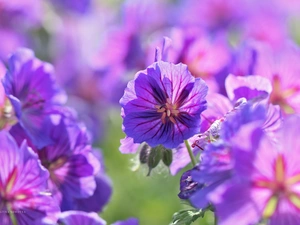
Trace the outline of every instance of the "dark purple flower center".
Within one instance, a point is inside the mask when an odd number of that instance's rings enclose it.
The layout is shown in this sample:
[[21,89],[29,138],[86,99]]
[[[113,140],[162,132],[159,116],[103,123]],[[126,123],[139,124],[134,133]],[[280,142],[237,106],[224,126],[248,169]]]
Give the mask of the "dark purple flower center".
[[156,105],[155,107],[157,110],[157,112],[162,113],[161,118],[162,123],[164,124],[168,121],[170,121],[175,124],[176,124],[175,116],[176,118],[179,115],[180,111],[178,110],[178,106],[175,102],[175,104],[172,104],[171,99],[167,98],[167,102],[165,104],[161,105]]

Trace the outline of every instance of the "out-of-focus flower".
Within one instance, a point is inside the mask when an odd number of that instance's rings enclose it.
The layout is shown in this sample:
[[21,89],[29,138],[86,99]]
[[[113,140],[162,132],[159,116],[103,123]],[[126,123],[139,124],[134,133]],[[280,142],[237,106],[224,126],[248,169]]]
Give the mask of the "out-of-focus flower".
[[[217,191],[210,197],[216,208],[216,212],[220,224],[231,224],[238,220],[240,224],[253,224],[258,222],[261,218],[268,219],[270,225],[279,224],[293,225],[300,223],[300,218],[299,213],[300,207],[299,203],[300,195],[298,188],[300,183],[298,166],[299,164],[299,157],[297,152],[299,148],[299,142],[297,138],[299,131],[299,127],[300,119],[296,115],[285,120],[283,127],[280,133],[279,144],[274,145],[270,140],[265,137],[261,141],[257,143],[257,149],[250,150],[242,147],[237,140],[233,143],[234,155],[236,164],[234,168],[233,178],[219,187]],[[251,140],[252,143],[258,140]]]
[[65,102],[66,98],[65,93],[56,85],[53,75],[53,70],[52,66],[37,59],[32,51],[28,49],[20,49],[10,57],[7,72],[3,80],[3,84],[7,96],[12,104],[19,123],[14,126],[20,126],[20,130],[24,132],[38,148],[40,148],[52,142],[47,135],[47,131],[49,131],[51,121],[49,116],[53,111],[52,107],[55,105],[59,105]]
[[[64,199],[61,206],[62,211],[67,210],[78,210],[88,212],[101,212],[104,207],[110,199],[112,192],[112,186],[111,181],[107,175],[105,174],[104,161],[99,148],[93,150],[93,155],[90,155],[89,159],[90,163],[94,166],[94,175],[96,186],[94,193],[90,197],[84,198]],[[97,167],[100,160],[100,169]]]
[[120,101],[124,111],[123,120],[124,131],[128,137],[132,137],[135,143],[147,142],[151,146],[155,146],[161,144],[167,148],[171,148],[175,147],[191,136],[199,131],[200,127],[200,115],[206,108],[206,102],[205,97],[207,93],[207,87],[204,81],[199,78],[195,79],[190,73],[184,64],[173,65],[175,64],[160,61],[153,64],[143,71],[137,73],[135,79],[129,82],[124,94]]
[[148,1],[130,0],[126,0],[122,6],[122,14],[124,23],[128,30],[134,30],[141,35],[141,36],[166,26],[169,19],[169,11],[170,13],[168,1],[162,1],[158,0]]
[[86,13],[89,9],[91,5],[92,1],[90,0],[49,0],[52,2],[59,8],[60,8],[65,11],[69,11],[79,13]]
[[255,73],[267,78],[271,81],[273,89],[270,98],[270,102],[273,104],[279,105],[286,114],[292,114],[290,113],[300,112],[299,104],[300,102],[300,84],[298,75],[300,72],[300,66],[297,62],[299,61],[300,57],[300,51],[299,47],[294,45],[290,43],[286,43],[284,48],[282,48],[279,50],[275,50],[271,49],[266,46],[261,46],[259,50],[258,58],[257,63],[255,69]]
[[225,84],[227,95],[231,102],[235,102],[239,100],[240,98],[244,98],[248,101],[257,102],[264,100],[267,100],[269,96],[272,91],[272,87],[270,81],[267,79],[261,76],[255,76],[241,77],[230,74],[225,80]]
[[[115,77],[107,76],[107,79],[103,79],[101,72],[99,72],[92,61],[98,51],[99,46],[106,45],[100,41],[106,38],[102,37],[105,33],[106,25],[111,19],[111,10],[105,8],[101,5],[91,8],[91,12],[83,16],[64,13],[46,25],[50,27],[55,27],[54,31],[51,35],[49,46],[51,49],[51,56],[56,72],[56,79],[59,85],[63,86],[68,94],[68,100],[67,105],[71,106],[78,112],[78,116],[86,125],[93,134],[93,141],[99,141],[104,131],[103,119],[106,115],[108,107],[103,106],[111,102],[110,95],[116,89],[111,87],[111,82],[119,82]],[[115,75],[115,69],[108,74]],[[117,95],[119,96],[118,100],[122,95],[120,90]],[[96,122],[100,126],[93,126]],[[102,114],[98,113],[101,108]],[[104,82],[108,85],[103,85]],[[108,70],[106,67],[104,70]],[[119,101],[115,101],[115,104]]]
[[[92,196],[96,188],[95,178],[94,177],[95,171],[99,170],[99,163],[91,151],[91,147],[85,129],[75,123],[67,121],[67,119],[62,119],[59,124],[51,127],[51,138],[54,143],[37,150],[37,152],[42,164],[50,173],[49,183],[49,187],[51,191],[58,203],[64,206],[66,200],[67,202],[76,198],[86,198]],[[63,206],[62,210],[65,210]]]
[[[272,7],[268,6],[264,6],[265,9],[259,10],[255,9],[252,16],[246,20],[244,25],[245,29],[243,32],[243,39],[253,39],[259,41],[261,41],[275,49],[280,47],[288,38],[288,32],[287,19],[282,15],[277,15],[280,13],[272,11]],[[261,21],[265,21],[262,24]]]
[[[164,39],[163,44],[161,49],[163,57],[162,60],[174,63],[176,64],[181,62],[187,65],[193,76],[202,78],[207,84],[210,91],[218,91],[222,93],[224,92],[224,81],[229,72],[229,66],[232,60],[232,51],[227,40],[227,36],[223,33],[218,33],[212,36],[210,33],[203,29],[193,27],[187,28],[173,27],[170,29],[159,32],[156,39],[161,40],[162,35],[166,35],[169,37]],[[148,58],[153,59],[152,51],[149,51],[150,55]],[[161,46],[160,42],[156,41],[155,45]]]
[[242,0],[235,1],[233,0],[226,1],[218,0],[206,0],[202,1],[192,0],[182,2],[179,6],[179,12],[181,16],[179,23],[187,25],[199,25],[204,27],[210,30],[218,30],[227,29],[233,27],[239,27],[244,19],[247,18],[247,14],[249,13],[249,9],[247,7],[246,1]]
[[19,148],[14,139],[5,131],[0,131],[0,145],[1,156],[0,161],[2,168],[0,172],[0,208],[1,212],[0,217],[1,223],[7,225],[12,224],[9,214],[13,214],[16,219],[16,221],[19,225],[40,224],[54,224],[56,221],[55,214],[59,212],[59,208],[52,197],[47,187],[47,181],[50,174],[41,165],[37,155],[31,150],[33,149],[27,147],[26,141],[23,142]]
[[258,55],[258,51],[257,49],[259,45],[263,44],[263,43],[255,41],[250,41],[248,40],[241,43],[236,50],[233,55],[233,61],[230,67],[230,73],[231,73],[237,76],[246,76],[256,74],[254,72],[257,61]]
[[0,59],[6,61],[8,55],[15,51],[16,49],[20,47],[29,45],[30,41],[29,36],[29,31],[33,28],[37,27],[40,23],[42,14],[41,1],[37,0],[30,0],[26,1],[18,0],[12,1],[0,0]]
[[122,221],[118,221],[112,224],[113,225],[139,225],[139,223],[138,219],[134,218],[130,218]]
[[26,1],[18,0],[12,1],[14,2],[4,0],[0,0],[0,6],[1,4],[0,13],[0,26],[2,23],[2,25],[10,23],[27,22],[37,23],[40,19],[42,10],[41,11],[41,6],[40,1],[36,0],[30,0]]
[[106,225],[107,223],[97,215],[98,214],[94,212],[88,213],[80,211],[65,211],[60,214],[59,223],[59,224],[66,225]]
[[281,112],[278,106],[273,106],[272,104],[268,104],[268,100],[272,91],[271,83],[266,78],[259,76],[251,76],[243,77],[230,74],[225,81],[225,87],[228,98],[216,93],[209,93],[207,97],[208,105],[208,109],[202,113],[203,121],[201,125],[201,133],[196,135],[190,139],[194,151],[198,149],[204,150],[205,145],[220,138],[220,131],[223,123],[227,118],[227,116],[240,110],[249,102],[252,104],[264,104],[267,110],[266,119],[263,128],[269,135],[273,135],[278,129],[281,123]]
[[[200,157],[201,163],[197,171],[191,171],[192,180],[204,186],[191,195],[190,199],[193,204],[199,208],[206,207],[209,201],[209,195],[215,191],[215,189],[232,177],[235,162],[232,155],[232,141],[237,140],[251,148],[255,149],[256,144],[252,143],[252,141],[257,141],[263,132],[261,128],[265,120],[266,114],[266,108],[262,105],[254,107],[249,103],[234,113],[230,114],[224,122],[219,133],[219,139],[206,146],[205,151],[203,151]],[[246,144],[250,142],[252,144]]]
[[0,59],[2,60],[6,60],[8,55],[15,51],[18,48],[22,46],[26,46],[26,41],[24,35],[20,34],[20,32],[19,31],[15,31],[7,28],[0,28]]

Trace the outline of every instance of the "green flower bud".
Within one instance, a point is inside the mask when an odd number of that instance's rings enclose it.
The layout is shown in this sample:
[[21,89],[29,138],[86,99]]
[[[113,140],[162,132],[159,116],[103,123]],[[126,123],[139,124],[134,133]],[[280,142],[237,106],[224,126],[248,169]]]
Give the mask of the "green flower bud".
[[163,151],[163,155],[162,160],[164,164],[168,167],[171,165],[173,158],[173,153],[171,149],[166,149]]
[[148,172],[147,176],[150,176],[151,170],[157,166],[162,158],[163,154],[164,148],[162,145],[158,145],[158,146],[151,148],[151,149],[148,159],[147,164],[149,168],[149,172]]

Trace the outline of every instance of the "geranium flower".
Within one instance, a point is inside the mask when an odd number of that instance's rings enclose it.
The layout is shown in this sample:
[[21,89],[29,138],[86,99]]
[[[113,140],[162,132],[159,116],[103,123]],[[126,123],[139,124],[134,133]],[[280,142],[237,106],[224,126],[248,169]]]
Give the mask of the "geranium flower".
[[68,202],[78,198],[86,198],[92,196],[96,188],[96,184],[94,175],[100,168],[99,162],[92,153],[92,148],[89,144],[89,140],[85,129],[72,121],[63,118],[58,125],[52,127],[51,132],[51,138],[54,142],[54,143],[36,151],[42,164],[50,173],[50,177],[48,181],[49,188],[60,205],[63,211],[67,207],[69,211],[73,209],[65,205]]
[[207,86],[203,80],[199,78],[194,78],[188,70],[186,65],[182,64],[176,64],[160,61],[154,63],[145,70],[137,73],[135,79],[129,82],[124,94],[120,101],[120,103],[123,108],[123,128],[127,136],[133,138],[134,143],[141,143],[145,141],[151,146],[155,146],[161,144],[168,148],[172,148],[176,147],[185,140],[200,131],[200,115],[206,108],[206,102],[205,98],[208,90]]
[[12,104],[19,123],[14,126],[20,126],[20,130],[24,132],[39,149],[52,142],[48,137],[48,133],[51,122],[49,116],[53,111],[52,107],[63,103],[66,101],[66,97],[63,91],[59,88],[55,82],[53,72],[53,67],[49,64],[43,62],[37,59],[32,51],[28,49],[19,49],[9,58],[8,70],[3,79],[3,85],[5,89],[5,92]]
[[52,197],[47,187],[47,181],[49,177],[48,171],[43,167],[41,165],[37,155],[28,147],[26,141],[23,142],[19,148],[16,142],[10,134],[5,131],[0,131],[0,148],[1,156],[0,161],[1,165],[0,178],[0,212],[1,210],[0,217],[1,224],[9,225],[12,224],[10,217],[10,214],[14,214],[14,216],[18,225],[27,225],[54,224],[56,221],[54,214],[59,212],[59,208]]
[[98,214],[94,212],[88,213],[80,211],[67,211],[60,214],[59,224],[68,225],[106,225],[107,223],[97,215]]
[[258,144],[258,147],[253,151],[247,151],[247,148],[234,147],[235,157],[234,176],[218,188],[210,197],[216,208],[216,212],[219,220],[219,224],[223,225],[231,224],[238,220],[240,225],[253,224],[259,222],[262,218],[268,220],[268,224],[273,225],[292,225],[300,223],[300,218],[299,214],[300,208],[300,190],[299,192],[300,179],[299,164],[300,160],[298,151],[300,146],[298,139],[300,118],[296,116],[293,116],[284,121],[283,127],[280,133],[279,141],[276,145],[265,136]]

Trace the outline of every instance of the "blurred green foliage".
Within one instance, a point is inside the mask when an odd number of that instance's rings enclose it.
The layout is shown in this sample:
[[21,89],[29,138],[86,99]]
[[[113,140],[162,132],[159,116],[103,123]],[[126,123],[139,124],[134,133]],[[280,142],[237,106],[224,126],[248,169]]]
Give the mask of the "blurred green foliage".
[[[146,176],[148,169],[143,166],[135,171],[132,170],[136,156],[131,154],[127,155],[121,154],[118,149],[120,144],[120,139],[125,136],[121,129],[122,120],[119,115],[120,111],[115,110],[110,113],[110,119],[107,129],[107,134],[100,146],[102,148],[105,162],[106,170],[112,181],[113,185],[113,194],[110,202],[100,215],[104,219],[110,224],[116,221],[125,219],[129,217],[137,217],[140,221],[140,225],[168,225],[171,223],[173,214],[185,208],[190,207],[176,196],[179,192],[179,182],[182,172],[190,168],[190,165],[180,173],[175,176],[171,176],[168,170],[164,165],[160,165],[152,171],[151,176]],[[207,213],[203,219],[199,219],[192,224],[210,225],[213,224],[213,217],[211,213]]]

